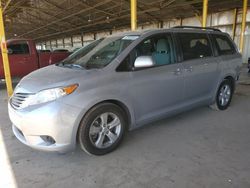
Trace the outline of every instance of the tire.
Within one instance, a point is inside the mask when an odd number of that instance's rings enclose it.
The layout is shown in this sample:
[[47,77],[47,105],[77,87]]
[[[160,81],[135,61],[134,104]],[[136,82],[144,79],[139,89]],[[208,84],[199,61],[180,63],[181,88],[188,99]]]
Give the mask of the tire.
[[126,128],[126,117],[124,112],[121,108],[114,104],[110,103],[102,103],[92,108],[84,117],[79,127],[78,132],[78,139],[81,149],[89,154],[98,155],[103,155],[113,151],[119,146],[124,136]]
[[232,83],[228,80],[224,80],[220,85],[216,94],[216,96],[215,103],[209,106],[213,109],[216,110],[226,110],[229,106],[231,102],[233,94],[233,88]]

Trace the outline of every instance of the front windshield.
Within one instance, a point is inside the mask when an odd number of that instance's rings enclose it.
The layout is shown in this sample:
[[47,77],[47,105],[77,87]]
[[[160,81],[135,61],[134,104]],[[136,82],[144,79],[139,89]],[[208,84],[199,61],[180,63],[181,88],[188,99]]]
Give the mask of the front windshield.
[[72,68],[82,68],[89,69],[98,68],[102,68],[109,64],[113,60],[127,47],[130,43],[138,38],[138,36],[122,36],[117,37],[109,37],[104,39],[100,41],[96,41],[81,49],[64,60],[61,64],[64,66]]
[[95,47],[103,40],[103,38],[98,40],[97,40],[89,44],[88,45],[81,48],[76,51],[72,54],[62,61],[62,64],[68,64],[73,63],[78,59],[84,56],[88,53]]

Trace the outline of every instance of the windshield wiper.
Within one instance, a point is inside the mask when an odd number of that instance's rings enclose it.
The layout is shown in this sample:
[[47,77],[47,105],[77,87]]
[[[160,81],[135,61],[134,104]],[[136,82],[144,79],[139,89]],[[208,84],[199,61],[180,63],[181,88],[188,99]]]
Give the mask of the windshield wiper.
[[64,64],[61,66],[69,68],[76,68],[83,69],[83,66],[82,66],[78,64]]

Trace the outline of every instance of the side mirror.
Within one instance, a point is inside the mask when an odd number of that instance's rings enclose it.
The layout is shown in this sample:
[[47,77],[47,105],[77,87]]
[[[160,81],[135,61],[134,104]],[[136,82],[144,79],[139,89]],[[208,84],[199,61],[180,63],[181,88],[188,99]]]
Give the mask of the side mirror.
[[11,55],[12,53],[13,55],[13,50],[9,48],[7,49],[7,53]]
[[140,56],[136,58],[134,65],[135,68],[143,68],[150,67],[154,66],[154,62],[151,56]]

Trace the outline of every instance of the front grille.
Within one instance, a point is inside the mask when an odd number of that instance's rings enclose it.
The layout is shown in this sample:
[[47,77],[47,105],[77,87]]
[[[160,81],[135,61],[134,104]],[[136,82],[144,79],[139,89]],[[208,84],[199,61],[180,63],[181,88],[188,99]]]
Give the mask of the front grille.
[[11,97],[10,102],[11,106],[16,109],[20,109],[22,108],[22,104],[33,94],[25,93],[13,93],[15,94]]

